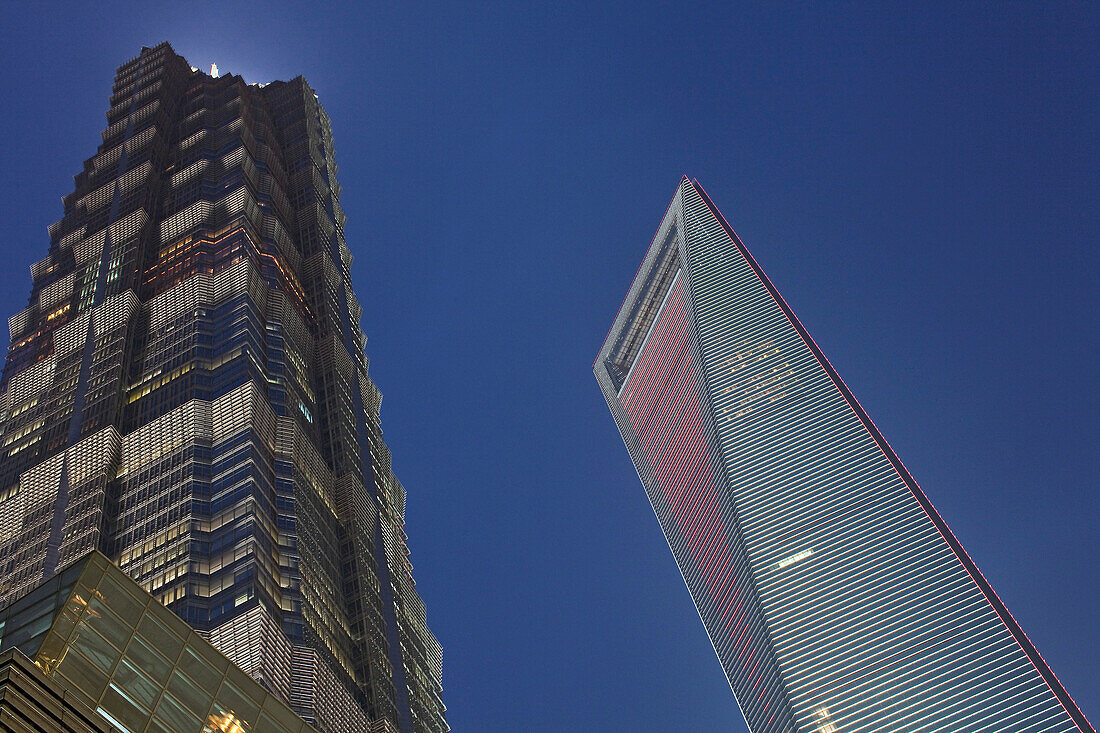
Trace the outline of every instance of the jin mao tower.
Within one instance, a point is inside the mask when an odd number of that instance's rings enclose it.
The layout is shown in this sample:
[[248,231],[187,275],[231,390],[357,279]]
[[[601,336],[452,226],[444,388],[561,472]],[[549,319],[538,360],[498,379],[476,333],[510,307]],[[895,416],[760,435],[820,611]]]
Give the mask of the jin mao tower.
[[1093,729],[821,351],[697,182],[683,179],[594,363],[595,374],[745,719],[753,733],[924,732],[1085,732]]
[[329,118],[304,78],[253,85],[234,75],[207,76],[163,44],[143,51],[117,70],[103,142],[76,177],[61,219],[49,227],[49,252],[33,266],[29,306],[10,318],[11,342],[0,387],[0,605],[6,604],[93,549],[101,550],[138,583],[320,731],[447,731],[441,695],[442,649],[429,630],[414,583],[404,529],[405,491],[393,473],[380,425],[381,395],[369,376],[344,227]]

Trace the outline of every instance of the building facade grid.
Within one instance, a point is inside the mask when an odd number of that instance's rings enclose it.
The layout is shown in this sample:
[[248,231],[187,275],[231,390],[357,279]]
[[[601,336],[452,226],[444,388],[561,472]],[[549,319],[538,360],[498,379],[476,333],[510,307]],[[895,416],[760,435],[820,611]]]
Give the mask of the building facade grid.
[[1093,730],[808,334],[699,185],[684,178],[594,365],[596,375],[743,714],[754,732],[835,733],[853,731],[1089,731]]
[[[380,424],[381,396],[368,374],[360,306],[353,291],[330,121],[305,79],[250,85],[236,75],[204,75],[162,43],[118,68],[101,146],[75,178],[75,190],[64,198],[64,216],[49,228],[50,253],[33,266],[29,307],[9,319],[12,339],[0,386],[0,604],[13,600],[89,550],[100,549],[196,630],[242,657],[241,664],[325,731],[360,730],[364,721],[406,732],[447,730],[441,694],[442,649],[429,630],[411,572],[404,529],[405,491],[393,475]],[[325,722],[323,707],[306,703],[318,697],[353,702],[357,710]]]

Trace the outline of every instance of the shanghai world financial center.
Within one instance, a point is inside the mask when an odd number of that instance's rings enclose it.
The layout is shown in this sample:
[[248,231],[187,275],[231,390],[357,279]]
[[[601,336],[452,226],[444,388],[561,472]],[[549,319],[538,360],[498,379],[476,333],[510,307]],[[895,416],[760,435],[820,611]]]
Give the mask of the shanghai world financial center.
[[683,179],[594,364],[596,377],[750,730],[754,733],[839,733],[851,731],[974,732],[1093,731],[1090,725],[800,322],[697,182]]

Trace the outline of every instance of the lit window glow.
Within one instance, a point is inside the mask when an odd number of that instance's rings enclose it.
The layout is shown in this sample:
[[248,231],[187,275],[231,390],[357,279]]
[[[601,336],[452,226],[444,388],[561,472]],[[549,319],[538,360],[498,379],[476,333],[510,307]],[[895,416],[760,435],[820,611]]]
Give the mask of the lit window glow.
[[778,568],[782,569],[787,567],[812,555],[814,550],[811,548],[799,552],[784,559],[778,563]]

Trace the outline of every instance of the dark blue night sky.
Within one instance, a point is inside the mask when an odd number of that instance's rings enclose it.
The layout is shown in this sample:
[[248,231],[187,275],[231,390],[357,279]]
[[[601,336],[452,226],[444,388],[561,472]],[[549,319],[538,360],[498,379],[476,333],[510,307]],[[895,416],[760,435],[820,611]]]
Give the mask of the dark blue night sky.
[[1097,333],[1100,220],[1100,7],[1094,3],[806,4],[759,8],[711,3],[298,3],[286,7],[249,3],[9,4],[4,4],[0,217],[5,223],[0,311],[5,318],[26,306],[30,263],[43,257],[74,175],[99,142],[115,66],[166,39],[195,66],[242,74],[250,82],[306,75],[332,118],[371,373],[384,394],[383,420],[396,471],[408,490],[408,532],[418,586],[445,654],[444,695],[453,729],[465,731],[743,731],[740,715],[591,373],[591,363],[682,173],[699,179],[852,389],[1088,717],[1100,723],[1100,582]]

